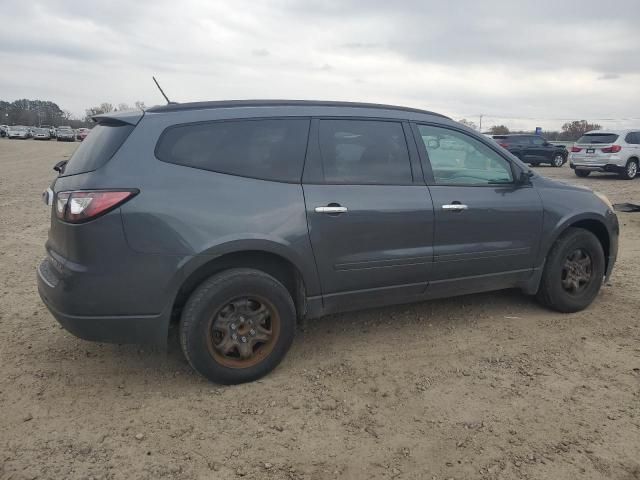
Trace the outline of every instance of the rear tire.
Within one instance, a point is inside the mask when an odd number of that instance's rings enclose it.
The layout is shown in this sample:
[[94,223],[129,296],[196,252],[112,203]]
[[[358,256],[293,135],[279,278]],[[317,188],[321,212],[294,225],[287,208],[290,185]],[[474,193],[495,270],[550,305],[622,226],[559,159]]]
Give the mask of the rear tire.
[[224,271],[207,279],[196,289],[187,302],[183,311],[179,331],[183,353],[193,368],[208,380],[222,384],[237,384],[252,381],[262,377],[275,368],[285,356],[293,341],[296,322],[296,313],[293,301],[287,289],[276,279],[261,271],[243,268]]
[[583,170],[575,169],[574,171],[576,176],[583,178],[587,177],[589,176],[591,172],[587,170]]
[[638,173],[638,161],[634,159],[630,159],[627,163],[623,170],[620,174],[621,178],[627,180],[631,180],[635,178]]
[[577,312],[584,309],[590,305],[596,297],[601,287],[605,271],[605,258],[603,248],[596,236],[588,230],[573,227],[567,229],[555,242],[548,255],[537,298],[543,305],[563,313]]

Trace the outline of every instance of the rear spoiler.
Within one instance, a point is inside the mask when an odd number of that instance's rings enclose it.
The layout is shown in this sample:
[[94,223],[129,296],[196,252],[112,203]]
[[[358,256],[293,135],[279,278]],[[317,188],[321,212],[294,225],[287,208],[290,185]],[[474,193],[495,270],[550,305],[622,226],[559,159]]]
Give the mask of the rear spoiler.
[[95,115],[91,117],[93,121],[99,124],[105,124],[120,125],[127,124],[136,126],[144,115],[144,112],[139,110],[130,110],[132,111],[113,112]]

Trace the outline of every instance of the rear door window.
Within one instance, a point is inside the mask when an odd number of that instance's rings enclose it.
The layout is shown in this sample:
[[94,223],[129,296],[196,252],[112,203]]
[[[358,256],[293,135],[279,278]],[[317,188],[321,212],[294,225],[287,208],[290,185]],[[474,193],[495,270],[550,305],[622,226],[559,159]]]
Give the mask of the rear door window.
[[133,130],[135,126],[127,124],[99,124],[91,129],[90,133],[79,146],[64,168],[62,176],[66,176],[89,172],[97,169],[104,165],[115,153]]
[[377,184],[396,185],[411,184],[413,180],[408,149],[403,129],[401,123],[390,121],[360,120],[334,120],[326,119],[319,122],[319,143],[322,160],[324,181],[328,183],[361,184]]
[[590,133],[582,136],[577,142],[579,144],[608,144],[613,143],[620,137],[616,134],[608,133]]
[[309,119],[256,119],[208,122],[180,125],[168,128],[161,136],[156,147],[156,157],[162,161],[179,165],[222,173],[247,177],[287,182],[300,182],[306,149],[309,126]]

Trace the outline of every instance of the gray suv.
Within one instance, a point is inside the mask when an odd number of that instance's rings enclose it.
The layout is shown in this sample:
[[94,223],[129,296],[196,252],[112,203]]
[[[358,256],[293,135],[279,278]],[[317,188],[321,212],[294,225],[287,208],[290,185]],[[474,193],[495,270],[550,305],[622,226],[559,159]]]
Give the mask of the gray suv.
[[249,382],[268,373],[281,361],[292,343],[297,319],[318,317],[337,312],[515,287],[537,297],[544,305],[562,312],[576,312],[591,304],[616,261],[619,227],[609,200],[587,189],[560,184],[533,173],[528,167],[493,141],[444,116],[429,111],[373,104],[299,101],[226,101],[166,105],[139,112],[113,113],[95,117],[97,125],[68,161],[56,165],[59,175],[44,196],[52,209],[46,257],[37,268],[39,294],[55,318],[70,332],[89,341],[165,343],[170,324],[177,321],[182,350],[194,369],[212,381],[223,383]]

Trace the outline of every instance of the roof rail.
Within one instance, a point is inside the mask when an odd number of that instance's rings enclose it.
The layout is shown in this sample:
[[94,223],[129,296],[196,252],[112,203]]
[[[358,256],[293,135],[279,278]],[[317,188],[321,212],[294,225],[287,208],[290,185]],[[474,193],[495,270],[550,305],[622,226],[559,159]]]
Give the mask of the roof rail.
[[226,100],[222,101],[208,101],[181,103],[155,106],[145,110],[150,113],[159,112],[167,112],[191,110],[223,108],[252,107],[302,106],[316,107],[343,107],[394,110],[400,111],[432,115],[445,118],[449,118],[444,115],[430,111],[408,107],[381,104],[339,101],[294,100]]

